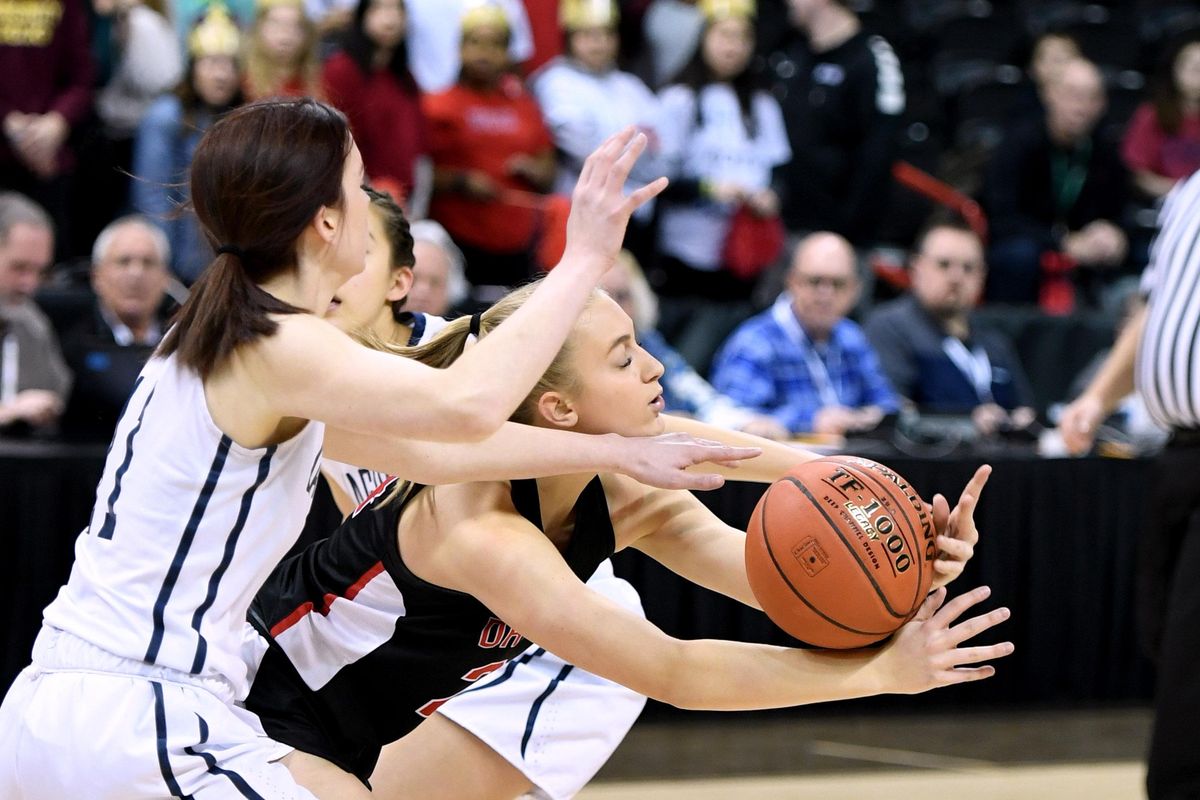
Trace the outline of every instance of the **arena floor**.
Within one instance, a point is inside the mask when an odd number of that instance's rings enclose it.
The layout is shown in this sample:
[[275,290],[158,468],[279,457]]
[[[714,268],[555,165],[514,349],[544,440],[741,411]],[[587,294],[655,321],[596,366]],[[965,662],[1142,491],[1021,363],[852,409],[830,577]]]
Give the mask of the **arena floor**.
[[818,800],[969,798],[976,800],[1135,800],[1143,796],[1143,758],[1150,722],[1149,712],[1142,708],[1095,711],[1049,711],[925,716],[818,717],[789,719],[754,719],[654,722],[638,724],[590,787],[580,795],[581,800]]

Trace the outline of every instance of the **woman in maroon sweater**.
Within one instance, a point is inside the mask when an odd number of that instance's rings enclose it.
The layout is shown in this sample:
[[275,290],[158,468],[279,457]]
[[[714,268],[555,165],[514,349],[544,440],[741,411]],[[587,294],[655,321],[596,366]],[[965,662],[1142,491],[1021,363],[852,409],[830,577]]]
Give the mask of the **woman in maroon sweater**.
[[432,177],[418,89],[408,67],[405,43],[406,15],[403,0],[360,0],[341,50],[328,59],[323,72],[323,85],[327,99],[346,114],[363,157],[366,171],[373,185],[388,190],[404,204],[409,217],[422,218],[427,208]]

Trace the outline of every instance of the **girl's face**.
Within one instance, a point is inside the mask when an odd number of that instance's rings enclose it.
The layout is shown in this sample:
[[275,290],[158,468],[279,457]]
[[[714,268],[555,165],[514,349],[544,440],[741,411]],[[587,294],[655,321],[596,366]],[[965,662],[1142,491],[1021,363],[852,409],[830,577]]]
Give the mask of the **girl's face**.
[[364,269],[345,282],[334,295],[325,317],[340,329],[347,331],[369,327],[385,309],[390,313],[389,304],[404,297],[412,281],[412,270],[403,266],[394,266],[392,250],[386,232],[382,213],[372,204],[368,212],[368,233]]
[[363,30],[369,40],[378,48],[393,49],[399,46],[404,39],[406,30],[406,21],[405,10],[402,0],[371,0],[363,18]]
[[662,387],[658,382],[663,373],[663,365],[637,344],[631,319],[607,295],[594,298],[572,333],[568,367],[576,379],[575,385],[560,394],[577,418],[572,430],[587,433],[616,433],[626,436],[656,435],[662,432],[664,425],[660,417],[663,407]]
[[485,84],[494,83],[509,66],[508,47],[509,35],[504,28],[480,25],[462,33],[461,56],[463,74],[470,79]]
[[578,30],[571,33],[568,40],[571,55],[588,70],[595,72],[603,72],[613,67],[616,61],[619,43],[616,31],[607,27],[591,27]]
[[203,103],[214,108],[222,108],[231,102],[238,88],[238,73],[235,60],[228,56],[203,56],[194,60],[192,81],[196,94]]
[[297,5],[282,5],[272,7],[265,12],[259,22],[258,33],[263,49],[270,60],[279,65],[293,66],[299,62],[303,51],[307,36],[305,17],[303,9]]
[[714,22],[707,28],[702,45],[703,59],[718,80],[725,81],[731,80],[741,74],[747,67],[753,52],[754,42],[753,29],[749,20],[740,17],[720,19]]
[[1180,95],[1186,100],[1195,101],[1200,100],[1200,42],[1187,45],[1180,51],[1175,60],[1173,68],[1175,82]]
[[330,241],[332,268],[341,277],[338,286],[364,270],[368,232],[368,216],[369,198],[362,186],[365,180],[365,175],[361,155],[356,145],[352,141],[350,150],[344,162],[342,182],[342,202],[335,215],[337,221],[335,234]]

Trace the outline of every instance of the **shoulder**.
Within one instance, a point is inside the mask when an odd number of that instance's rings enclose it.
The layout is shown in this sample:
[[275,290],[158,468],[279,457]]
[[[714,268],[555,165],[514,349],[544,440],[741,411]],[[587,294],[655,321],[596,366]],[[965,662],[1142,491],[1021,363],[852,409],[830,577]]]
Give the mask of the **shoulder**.
[[157,99],[149,106],[141,124],[143,129],[148,128],[157,128],[178,127],[182,118],[182,104],[179,98],[173,94],[164,94]]
[[338,50],[324,63],[323,72],[325,77],[344,81],[364,78],[355,61],[344,51]]
[[870,349],[863,328],[858,323],[850,319],[843,319],[835,326],[834,333],[843,346],[855,349]]
[[661,89],[659,93],[660,100],[665,106],[678,107],[689,105],[695,102],[695,91],[690,87],[680,84],[672,84]]
[[865,330],[870,331],[883,327],[904,326],[912,323],[915,317],[915,307],[910,296],[904,296],[880,304],[871,310],[864,323]]
[[774,350],[774,342],[783,341],[786,337],[768,309],[748,319],[737,326],[727,340],[726,347],[729,352],[741,351],[750,352],[765,352]]

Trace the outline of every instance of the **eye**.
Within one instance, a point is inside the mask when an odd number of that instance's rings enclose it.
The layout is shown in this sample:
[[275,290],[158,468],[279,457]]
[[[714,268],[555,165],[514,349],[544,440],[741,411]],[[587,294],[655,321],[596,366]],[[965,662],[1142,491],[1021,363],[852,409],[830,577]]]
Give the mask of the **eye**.
[[632,363],[632,357],[630,356],[620,365],[622,369],[629,367]]

